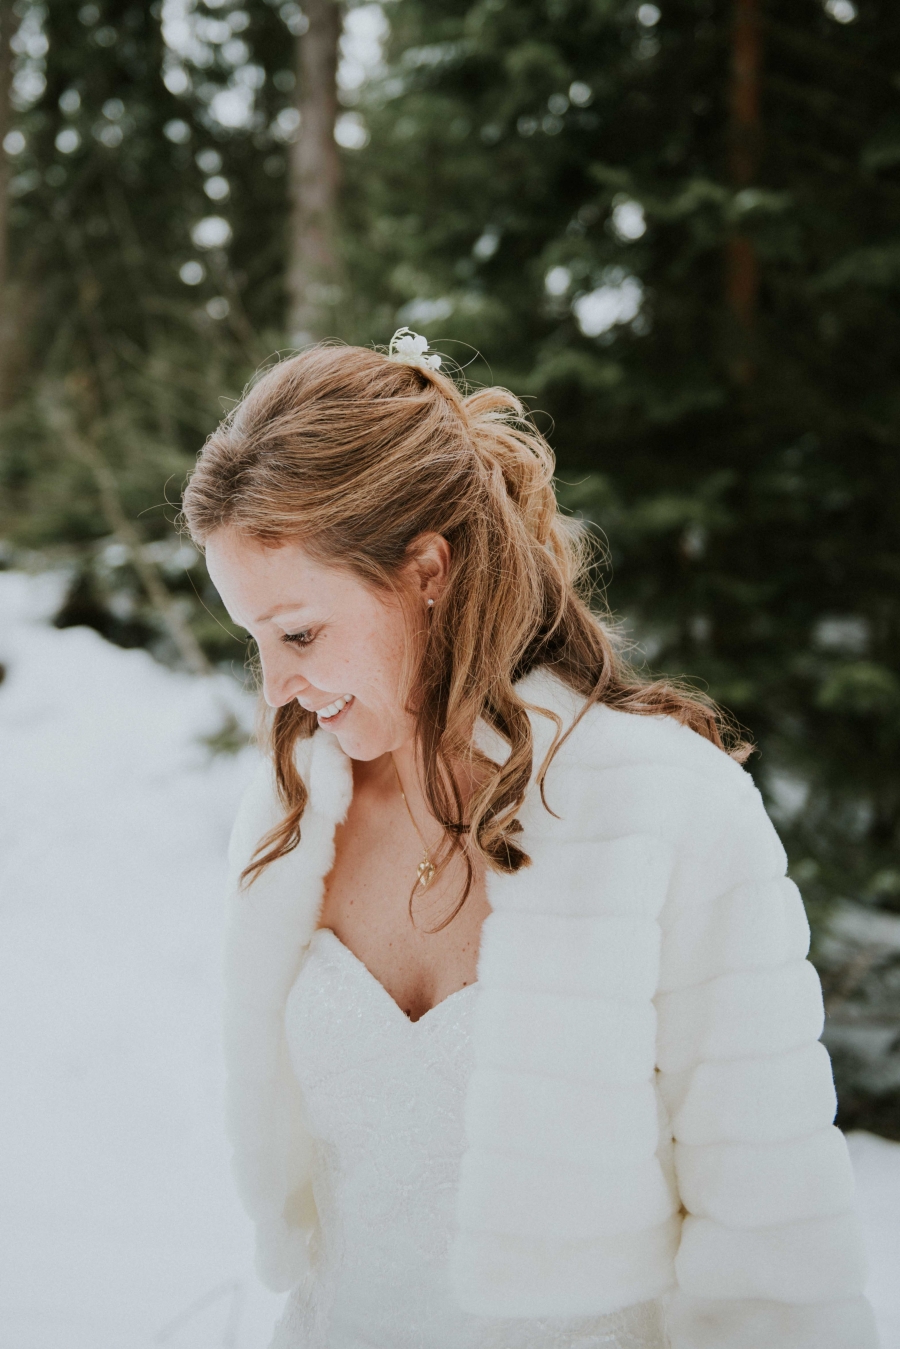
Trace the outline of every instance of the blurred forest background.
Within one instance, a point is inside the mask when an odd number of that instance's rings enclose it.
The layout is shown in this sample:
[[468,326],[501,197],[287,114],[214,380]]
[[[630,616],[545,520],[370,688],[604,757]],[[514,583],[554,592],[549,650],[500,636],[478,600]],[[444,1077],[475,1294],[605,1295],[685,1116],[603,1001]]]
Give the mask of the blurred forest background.
[[0,0],[0,566],[65,569],[70,584],[56,624],[83,625],[201,674],[217,666],[243,672],[243,637],[230,631],[199,557],[172,529],[182,482],[203,439],[261,362],[321,337],[382,344],[401,323],[424,333],[475,382],[500,381],[526,397],[554,441],[563,503],[595,524],[609,543],[608,598],[648,669],[697,678],[743,723],[760,749],[750,765],[769,801],[812,915],[845,1125],[900,1137],[900,11],[894,0],[391,0],[376,3],[276,0]]

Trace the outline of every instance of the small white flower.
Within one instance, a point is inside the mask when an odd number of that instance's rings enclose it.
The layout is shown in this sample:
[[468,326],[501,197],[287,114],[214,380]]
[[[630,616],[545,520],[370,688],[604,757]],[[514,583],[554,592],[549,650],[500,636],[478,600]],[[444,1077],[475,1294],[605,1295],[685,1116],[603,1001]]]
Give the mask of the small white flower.
[[441,356],[435,353],[428,355],[428,338],[417,334],[406,326],[397,330],[393,336],[389,345],[389,358],[423,366],[434,371],[441,367]]

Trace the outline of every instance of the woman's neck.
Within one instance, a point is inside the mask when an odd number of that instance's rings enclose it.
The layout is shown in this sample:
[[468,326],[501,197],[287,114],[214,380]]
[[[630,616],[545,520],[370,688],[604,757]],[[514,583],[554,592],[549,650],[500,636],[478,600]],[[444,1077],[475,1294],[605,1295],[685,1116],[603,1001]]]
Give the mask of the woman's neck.
[[[425,770],[421,754],[414,740],[410,740],[372,761],[353,760],[354,787],[386,796],[397,795],[401,789],[415,818],[423,827],[435,819],[430,806],[425,786]],[[475,788],[470,773],[463,764],[454,765],[454,774],[465,806]]]
[[398,779],[412,809],[422,816],[430,815],[424,785],[424,769],[413,739],[373,760],[352,760],[354,790],[362,789],[386,796],[396,795],[398,791]]

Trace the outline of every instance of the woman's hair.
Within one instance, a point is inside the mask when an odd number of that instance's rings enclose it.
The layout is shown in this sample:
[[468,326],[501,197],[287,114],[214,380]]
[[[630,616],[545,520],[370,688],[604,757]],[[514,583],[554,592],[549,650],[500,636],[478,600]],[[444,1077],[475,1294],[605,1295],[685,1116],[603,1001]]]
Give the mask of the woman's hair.
[[[693,690],[640,678],[623,662],[603,624],[587,604],[588,536],[558,510],[552,483],[554,460],[551,450],[515,396],[496,386],[464,394],[451,377],[359,347],[320,345],[268,369],[207,440],[184,494],[184,517],[199,546],[224,525],[263,543],[298,541],[317,560],[344,567],[380,591],[395,590],[417,535],[443,535],[452,549],[448,582],[430,613],[411,693],[428,804],[446,833],[440,860],[462,849],[469,879],[450,922],[470,891],[475,857],[496,871],[514,872],[530,860],[517,841],[519,811],[532,774],[533,743],[527,707],[515,683],[535,667],[546,667],[586,700],[639,715],[670,715],[722,748],[730,731],[711,701]],[[285,817],[262,841],[243,878],[248,881],[297,845],[308,792],[295,766],[295,743],[314,734],[317,717],[292,701],[276,710],[270,722],[270,747]],[[475,748],[471,737],[481,717],[510,745],[505,762],[496,764]],[[465,805],[454,765],[469,764],[479,785]],[[538,775],[540,785],[561,738],[560,725]],[[736,743],[730,752],[745,758],[749,748]]]

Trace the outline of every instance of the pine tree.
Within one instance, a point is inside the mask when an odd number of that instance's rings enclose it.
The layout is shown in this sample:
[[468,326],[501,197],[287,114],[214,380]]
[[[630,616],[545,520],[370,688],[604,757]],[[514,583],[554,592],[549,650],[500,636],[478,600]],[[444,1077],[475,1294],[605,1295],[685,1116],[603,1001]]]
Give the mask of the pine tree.
[[[182,266],[195,250],[190,228],[209,214],[202,175],[189,146],[200,129],[162,80],[167,61],[156,7],[118,0],[76,8],[59,0],[16,6],[11,200],[8,235],[10,266],[23,299],[17,337],[20,380],[4,423],[1,461],[3,533],[16,544],[61,549],[77,565],[71,598],[59,621],[88,621],[122,642],[175,644],[187,664],[201,669],[205,661],[168,594],[170,586],[194,593],[181,563],[163,580],[172,553],[166,482],[180,483],[219,406],[218,395],[253,367],[237,327],[225,334],[212,316],[189,299]],[[228,274],[226,254],[213,260]]]

